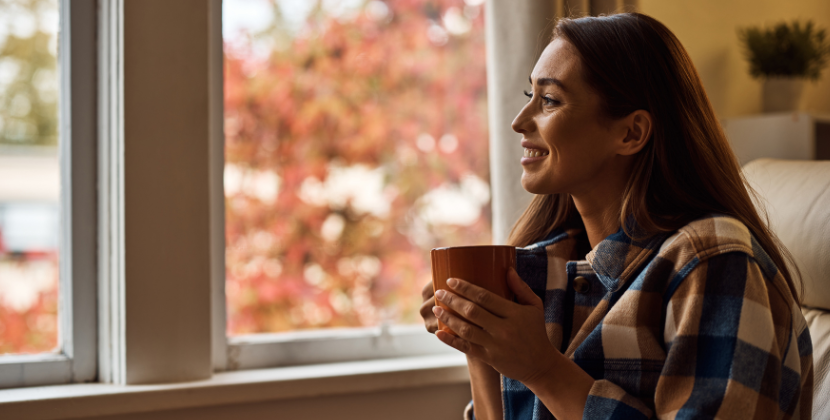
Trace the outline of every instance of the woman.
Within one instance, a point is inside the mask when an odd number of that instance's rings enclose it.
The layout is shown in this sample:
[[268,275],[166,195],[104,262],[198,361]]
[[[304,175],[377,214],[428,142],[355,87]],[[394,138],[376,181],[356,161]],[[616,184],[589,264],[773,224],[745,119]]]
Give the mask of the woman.
[[710,418],[810,418],[812,400],[812,353],[809,333],[799,308],[797,289],[783,249],[754,208],[744,180],[691,61],[678,40],[664,25],[643,14],[561,20],[530,76],[529,101],[513,121],[513,129],[523,136],[522,187],[537,195],[513,228],[509,242],[517,248],[517,269],[507,280],[518,298],[512,303],[459,279],[449,281],[452,291],[434,296],[471,321],[467,322],[435,306],[428,284],[422,312],[429,330],[436,331],[436,316],[460,335],[456,337],[439,330],[436,337],[468,356],[475,419],[534,419]]

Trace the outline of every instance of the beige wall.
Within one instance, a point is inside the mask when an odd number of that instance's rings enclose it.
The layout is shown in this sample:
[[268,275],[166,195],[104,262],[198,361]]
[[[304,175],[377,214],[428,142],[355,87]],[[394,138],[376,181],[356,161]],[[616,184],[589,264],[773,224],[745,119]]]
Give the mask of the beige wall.
[[[782,20],[811,19],[819,26],[830,29],[830,1],[820,0],[639,0],[639,10],[663,22],[676,34],[691,56],[703,81],[707,93],[719,117],[726,118],[757,113],[761,112],[761,81],[753,79],[748,75],[748,65],[743,57],[737,34],[737,28],[752,25],[775,23]],[[830,115],[830,69],[825,69],[818,83],[808,83],[805,87],[805,106],[807,111]]]

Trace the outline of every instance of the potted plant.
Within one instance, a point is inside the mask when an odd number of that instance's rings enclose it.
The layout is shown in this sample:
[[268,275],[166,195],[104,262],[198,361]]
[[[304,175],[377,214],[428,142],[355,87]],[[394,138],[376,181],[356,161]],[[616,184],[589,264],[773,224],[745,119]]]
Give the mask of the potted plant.
[[803,23],[796,21],[788,24],[784,22],[777,24],[770,28],[750,27],[739,29],[739,37],[743,45],[746,57],[749,62],[751,76],[764,79],[763,94],[763,112],[793,111],[800,109],[801,96],[805,80],[817,80],[822,69],[826,66],[830,48],[825,39],[825,29],[816,29],[812,21]]

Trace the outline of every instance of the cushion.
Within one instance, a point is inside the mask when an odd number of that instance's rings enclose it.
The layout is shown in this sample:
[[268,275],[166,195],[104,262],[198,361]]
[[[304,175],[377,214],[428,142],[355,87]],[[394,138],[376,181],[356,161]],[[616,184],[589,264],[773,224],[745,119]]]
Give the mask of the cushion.
[[814,390],[813,413],[813,419],[830,419],[830,383],[828,383],[828,370],[830,370],[830,312],[824,310],[804,308],[803,311],[809,327],[813,343],[814,379],[815,388]]
[[766,207],[771,227],[793,256],[801,272],[805,292],[802,296],[802,305],[817,308],[830,309],[830,161],[811,161],[760,159],[747,164],[744,168],[744,173],[749,183],[759,194],[762,198],[756,203],[761,211]]

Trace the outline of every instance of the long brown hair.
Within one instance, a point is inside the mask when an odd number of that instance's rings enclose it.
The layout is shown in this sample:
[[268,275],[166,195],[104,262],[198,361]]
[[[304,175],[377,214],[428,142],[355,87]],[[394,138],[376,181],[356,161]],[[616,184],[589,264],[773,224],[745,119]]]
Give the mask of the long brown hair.
[[[790,255],[759,215],[750,196],[754,193],[748,185],[712,108],[693,63],[682,45],[667,27],[651,17],[636,12],[607,16],[560,20],[554,28],[553,39],[561,37],[570,42],[580,54],[585,80],[602,98],[602,110],[607,118],[618,119],[640,109],[650,112],[654,120],[652,138],[636,156],[632,174],[624,191],[621,204],[620,225],[631,235],[625,222],[631,216],[638,227],[648,233],[671,232],[708,213],[718,213],[731,216],[743,222],[771,258],[786,280],[796,301],[801,300],[790,269],[798,271]],[[513,227],[508,242],[515,246],[525,246],[540,239],[556,228],[579,218],[571,197],[567,194],[537,195]]]

